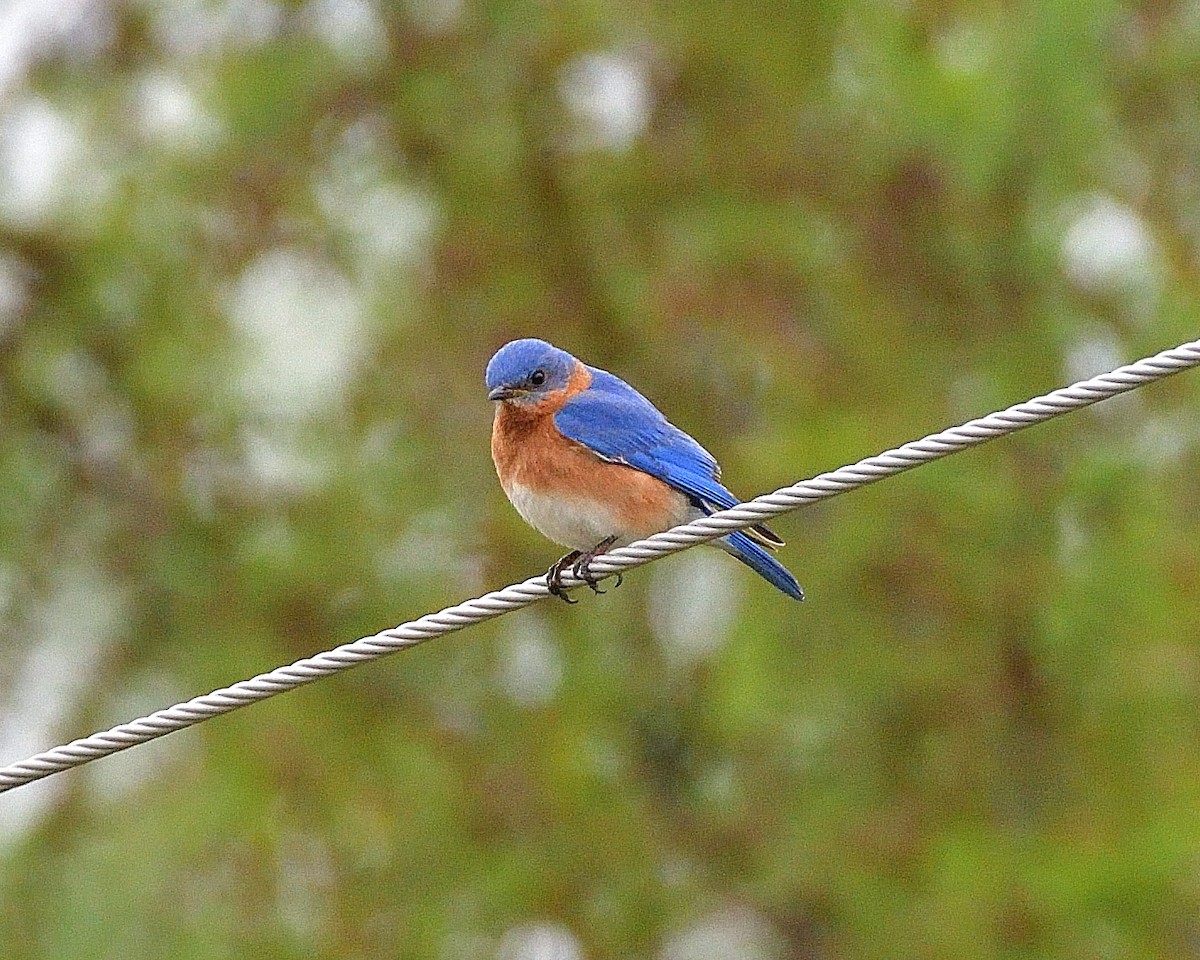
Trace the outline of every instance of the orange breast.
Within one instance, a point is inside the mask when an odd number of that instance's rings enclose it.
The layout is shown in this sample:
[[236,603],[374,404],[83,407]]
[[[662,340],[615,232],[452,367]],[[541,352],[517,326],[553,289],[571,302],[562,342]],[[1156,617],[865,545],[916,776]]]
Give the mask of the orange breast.
[[501,483],[511,500],[518,487],[546,496],[587,499],[606,506],[622,529],[610,532],[624,540],[637,539],[668,528],[686,519],[690,504],[684,495],[660,480],[631,467],[603,460],[583,445],[563,437],[553,422],[553,416],[562,403],[551,409],[535,408],[522,410],[517,404],[501,403],[497,409],[492,436],[492,454]]

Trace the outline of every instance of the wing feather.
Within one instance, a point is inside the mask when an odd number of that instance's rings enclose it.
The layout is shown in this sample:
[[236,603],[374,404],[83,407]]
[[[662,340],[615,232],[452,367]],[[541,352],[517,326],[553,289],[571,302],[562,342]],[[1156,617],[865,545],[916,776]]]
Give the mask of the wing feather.
[[[690,436],[669,422],[649,400],[618,377],[601,370],[588,368],[593,380],[587,389],[571,397],[555,415],[554,422],[563,435],[585,446],[604,459],[625,464],[655,477],[686,494],[695,504],[708,513],[736,506],[740,501],[720,483],[720,469],[714,457]],[[782,541],[765,526],[757,526],[745,531],[750,538],[771,549],[783,546]]]

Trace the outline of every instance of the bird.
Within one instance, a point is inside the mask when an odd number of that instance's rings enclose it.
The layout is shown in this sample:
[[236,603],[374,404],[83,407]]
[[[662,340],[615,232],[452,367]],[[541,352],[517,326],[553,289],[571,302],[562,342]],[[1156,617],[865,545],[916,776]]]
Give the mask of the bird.
[[[589,565],[605,551],[736,505],[741,501],[720,482],[721,470],[715,458],[691,436],[671,423],[647,398],[616,375],[588,365],[542,339],[524,337],[505,344],[491,358],[484,373],[488,400],[496,403],[490,448],[501,487],[521,517],[545,537],[571,550],[548,568],[546,580],[550,593],[571,604],[561,579],[568,568],[596,593],[602,593]],[[761,523],[712,541],[790,597],[803,601],[804,593],[793,575],[769,553],[785,543]]]

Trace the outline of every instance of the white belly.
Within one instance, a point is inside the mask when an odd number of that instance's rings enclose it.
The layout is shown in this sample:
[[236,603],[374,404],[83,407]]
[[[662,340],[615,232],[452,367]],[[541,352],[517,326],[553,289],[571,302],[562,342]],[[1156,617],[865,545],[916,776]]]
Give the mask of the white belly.
[[589,498],[538,494],[520,484],[513,484],[505,490],[518,513],[533,527],[552,541],[575,550],[587,550],[613,535],[621,536],[618,520],[607,507]]
[[683,496],[679,496],[677,515],[670,518],[668,523],[660,527],[643,529],[631,529],[607,506],[589,497],[552,495],[536,493],[523,485],[514,483],[506,487],[506,493],[520,515],[533,527],[552,541],[575,550],[588,550],[612,536],[616,536],[615,546],[621,546],[702,515],[700,511],[690,505]]

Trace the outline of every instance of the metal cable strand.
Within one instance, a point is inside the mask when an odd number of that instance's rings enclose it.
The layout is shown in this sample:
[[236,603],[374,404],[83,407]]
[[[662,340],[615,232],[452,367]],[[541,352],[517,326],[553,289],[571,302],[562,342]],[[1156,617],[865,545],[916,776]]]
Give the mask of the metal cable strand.
[[[1200,364],[1199,339],[1128,365],[812,478],[603,555],[591,564],[591,573],[605,575],[620,572],[823,499],[837,495],[1124,392]],[[162,736],[341,671],[523,607],[550,596],[543,576],[538,576],[305,659],[0,768],[0,793]],[[565,586],[580,586],[582,581],[568,574],[562,578]]]

